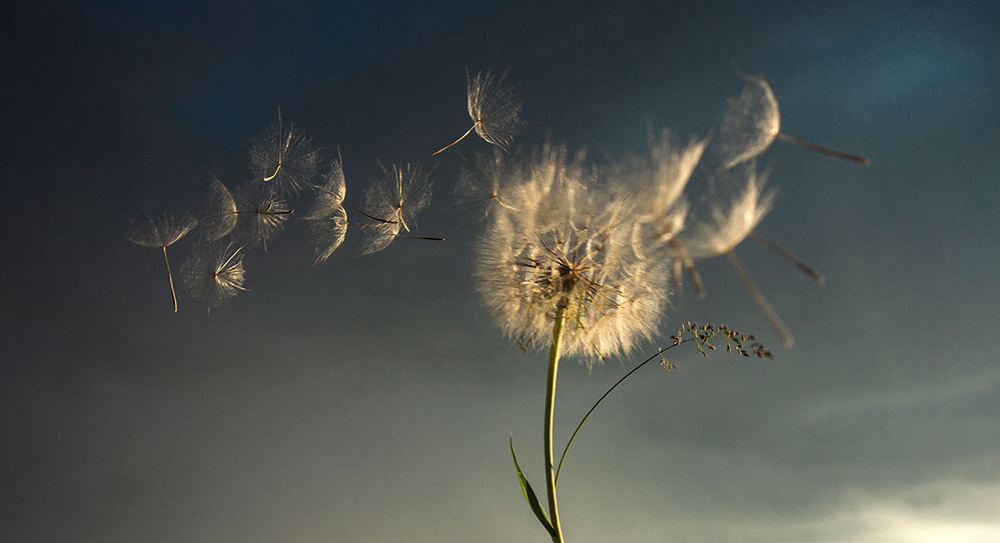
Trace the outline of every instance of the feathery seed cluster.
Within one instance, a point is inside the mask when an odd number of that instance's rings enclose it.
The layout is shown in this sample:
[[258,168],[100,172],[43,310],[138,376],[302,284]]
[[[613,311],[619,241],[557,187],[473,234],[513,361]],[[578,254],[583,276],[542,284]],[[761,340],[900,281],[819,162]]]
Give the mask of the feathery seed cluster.
[[[677,144],[666,131],[651,140],[647,152],[626,157],[601,168],[587,166],[582,153],[572,156],[564,147],[549,144],[529,158],[512,158],[507,154],[520,126],[521,100],[489,71],[466,76],[467,110],[473,124],[461,137],[433,154],[444,151],[474,132],[496,152],[477,155],[476,164],[455,183],[459,204],[479,204],[486,229],[475,266],[481,292],[503,330],[525,348],[549,345],[555,315],[564,316],[563,353],[595,360],[628,352],[637,342],[654,337],[672,291],[680,290],[685,270],[698,296],[703,292],[694,261],[725,255],[754,300],[790,346],[791,336],[743,270],[733,251],[749,235],[763,240],[817,280],[821,277],[775,244],[761,238],[753,231],[773,206],[774,192],[764,190],[765,174],[757,171],[756,159],[776,138],[846,159],[867,163],[867,159],[818,147],[781,133],[778,105],[770,86],[760,77],[745,76],[743,92],[727,104],[721,125],[713,138]],[[282,122],[280,109],[277,119],[251,147],[249,157],[250,180],[232,192],[214,176],[210,180],[207,199],[198,213],[160,216],[126,225],[126,238],[136,244],[162,249],[175,310],[177,305],[166,249],[193,230],[201,235],[181,271],[185,288],[195,299],[215,306],[244,290],[243,258],[253,248],[267,249],[303,199],[312,199],[305,218],[312,234],[316,265],[324,262],[346,241],[349,229],[358,233],[360,255],[383,251],[397,238],[440,240],[415,234],[416,217],[430,205],[432,183],[420,165],[396,164],[384,167],[365,192],[363,205],[348,204],[343,162],[339,156],[329,162],[328,174],[320,175],[323,156],[296,126]],[[684,192],[696,170],[708,173],[708,200],[689,202]]]
[[[661,240],[645,233],[635,235],[637,213],[653,224],[659,217],[643,214],[638,201],[620,194],[600,182],[596,172],[585,167],[582,156],[568,157],[564,147],[550,146],[525,162],[506,167],[478,255],[475,271],[482,295],[504,331],[524,347],[547,346],[551,340],[552,325],[559,306],[564,308],[563,352],[567,355],[582,355],[592,360],[629,351],[639,339],[650,339],[655,333],[669,293],[669,271]],[[495,171],[486,178],[497,181]],[[687,179],[670,179],[682,185]]]

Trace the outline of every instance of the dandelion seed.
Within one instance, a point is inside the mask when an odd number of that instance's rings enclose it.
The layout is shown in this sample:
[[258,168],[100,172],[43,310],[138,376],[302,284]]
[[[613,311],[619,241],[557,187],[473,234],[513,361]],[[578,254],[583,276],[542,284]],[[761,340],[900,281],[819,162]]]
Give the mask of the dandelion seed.
[[219,179],[213,175],[210,182],[209,195],[202,213],[202,218],[199,222],[199,228],[205,241],[210,242],[218,240],[230,233],[236,225],[238,216],[236,203],[231,193]]
[[744,74],[745,85],[739,97],[728,101],[716,144],[718,153],[722,160],[723,168],[727,169],[758,156],[777,138],[795,144],[813,151],[864,164],[871,163],[868,158],[832,150],[809,143],[780,132],[780,114],[777,102],[772,90],[764,79]]
[[458,143],[474,131],[485,141],[507,152],[522,123],[518,117],[522,104],[511,89],[501,86],[506,73],[497,79],[490,71],[476,73],[475,78],[470,79],[467,71],[467,110],[474,124],[456,140],[431,154],[436,155]]
[[503,160],[502,151],[496,150],[489,154],[477,154],[474,169],[464,169],[456,185],[457,204],[462,207],[471,205],[479,208],[480,214],[479,219],[486,219],[492,214],[502,210],[517,211],[515,203],[517,188],[511,185],[511,179],[516,177],[512,170],[517,166]]
[[209,305],[209,310],[220,305],[240,292],[246,290],[244,286],[245,274],[243,263],[243,247],[235,247],[231,244],[214,243],[197,245],[181,267],[183,286],[192,298]]
[[293,212],[287,205],[286,201],[275,192],[271,186],[255,182],[251,182],[240,189],[234,197],[237,205],[238,223],[233,232],[234,240],[247,248],[262,246],[266,252],[268,243],[282,229],[284,222]]
[[144,221],[138,222],[129,219],[124,230],[124,235],[127,240],[138,245],[162,250],[173,306],[173,310],[176,314],[178,309],[176,293],[174,287],[172,274],[166,249],[178,241],[197,225],[197,220],[186,214],[180,216],[165,214],[155,217],[147,216]]
[[372,186],[366,191],[365,208],[361,213],[373,222],[362,226],[363,247],[361,254],[371,254],[385,249],[396,237],[407,237],[416,239],[441,240],[441,238],[430,238],[408,234],[416,227],[416,216],[430,204],[432,192],[428,174],[423,173],[420,167],[402,163],[388,168],[382,167],[382,177],[372,182]]
[[[610,173],[617,191],[634,199],[636,203],[636,214],[633,226],[633,247],[637,250],[651,238],[655,239],[657,247],[660,243],[670,243],[679,266],[684,257],[684,252],[675,239],[684,226],[689,206],[682,196],[693,172],[700,160],[706,145],[705,140],[692,140],[686,147],[681,148],[672,142],[668,131],[663,131],[659,138],[650,137],[648,154],[638,156],[631,156],[613,165]],[[679,279],[680,275],[675,273],[675,278]]]
[[[650,136],[648,153],[638,156],[630,156],[613,166],[610,175],[617,180],[617,184],[627,190],[637,190],[635,197],[640,215],[639,220],[643,222],[658,222],[671,215],[675,207],[682,202],[682,194],[703,154],[707,141],[694,139],[682,148],[673,142],[668,131],[664,130],[658,138]],[[673,222],[672,217],[666,222]]]
[[684,227],[690,206],[683,196],[683,192],[703,154],[707,141],[692,139],[684,148],[674,143],[668,131],[664,130],[657,138],[650,134],[648,152],[641,155],[631,155],[611,166],[608,174],[612,181],[612,186],[616,192],[636,202],[635,220],[632,225],[633,248],[642,257],[641,248],[652,239],[656,241],[655,246],[659,249],[661,244],[666,243],[672,255],[674,270],[674,287],[677,292],[681,292],[682,271],[687,270],[698,295],[702,295],[701,282],[692,260],[677,237]]
[[313,181],[317,175],[320,158],[318,151],[313,148],[311,138],[304,136],[291,124],[286,128],[282,123],[281,114],[279,107],[277,123],[270,126],[261,138],[254,142],[250,150],[250,169],[255,178],[265,183],[273,184],[278,195],[296,195],[305,188],[313,186]]
[[709,209],[706,217],[700,217],[690,222],[680,237],[692,258],[703,259],[725,254],[741,243],[754,229],[773,206],[774,192],[764,190],[767,174],[757,172],[755,162],[751,161],[725,172],[719,172],[711,185],[708,200]]
[[348,226],[347,215],[343,204],[346,196],[346,182],[343,169],[342,161],[339,157],[331,165],[330,171],[327,175],[325,183],[317,189],[317,193],[313,209],[304,217],[309,223],[317,256],[315,263],[319,264],[327,260],[332,254],[345,240]]

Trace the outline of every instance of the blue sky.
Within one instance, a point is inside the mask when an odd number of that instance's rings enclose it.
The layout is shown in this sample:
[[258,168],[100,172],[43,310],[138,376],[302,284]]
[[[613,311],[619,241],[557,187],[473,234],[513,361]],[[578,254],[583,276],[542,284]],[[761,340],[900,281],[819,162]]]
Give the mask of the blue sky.
[[[4,37],[3,69],[8,79],[2,154],[9,234],[0,243],[8,260],[0,294],[0,428],[0,539],[8,541],[413,541],[546,541],[521,495],[506,443],[513,434],[526,475],[540,486],[545,353],[523,352],[502,336],[476,292],[470,270],[480,225],[455,206],[453,187],[464,166],[488,145],[472,137],[435,158],[429,154],[466,131],[465,70],[509,70],[506,81],[523,100],[524,131],[514,145],[529,150],[547,141],[564,142],[600,163],[642,148],[649,130],[669,128],[681,139],[710,134],[741,82],[734,67],[767,78],[782,109],[783,132],[873,158],[866,168],[776,142],[765,155],[777,204],[757,229],[824,273],[826,284],[816,285],[766,247],[749,240],[737,249],[749,273],[795,335],[796,346],[786,351],[722,258],[700,264],[708,295],[676,294],[661,326],[665,337],[683,321],[721,322],[759,336],[775,351],[771,362],[678,350],[671,358],[678,371],[644,368],[602,406],[577,440],[560,480],[560,505],[567,541],[994,541],[1000,538],[999,375],[992,343],[998,296],[998,76],[997,8],[988,2],[703,3],[697,7],[659,3],[578,3],[571,8],[539,3],[247,3],[53,3],[16,12]],[[122,239],[124,216],[198,204],[211,173],[233,186],[248,178],[247,152],[279,109],[325,153],[343,156],[349,200],[360,198],[382,163],[411,162],[433,171],[434,199],[419,221],[421,233],[446,237],[445,243],[399,240],[380,253],[358,258],[351,237],[326,264],[315,266],[306,228],[293,219],[268,250],[246,255],[248,291],[210,312],[183,294],[173,315],[159,255]],[[561,366],[556,439],[561,442],[595,399],[641,358],[631,357],[592,368],[571,361]],[[189,248],[182,239],[171,256],[179,265]]]

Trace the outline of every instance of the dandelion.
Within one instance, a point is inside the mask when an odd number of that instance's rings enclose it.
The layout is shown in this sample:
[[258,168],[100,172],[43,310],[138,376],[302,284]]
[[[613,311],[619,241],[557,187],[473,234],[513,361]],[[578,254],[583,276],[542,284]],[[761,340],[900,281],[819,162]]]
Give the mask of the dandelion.
[[418,236],[409,234],[416,225],[416,216],[430,204],[432,192],[428,174],[424,173],[418,165],[402,164],[388,168],[382,167],[382,176],[373,182],[372,186],[366,191],[365,208],[361,213],[373,222],[363,225],[362,234],[364,239],[362,254],[371,254],[385,249],[396,237],[405,237],[414,239],[437,240],[443,239]]
[[315,263],[319,264],[327,260],[332,254],[345,240],[348,226],[347,215],[344,206],[344,200],[346,196],[346,183],[342,162],[339,157],[334,161],[323,185],[317,188],[317,194],[313,208],[304,218],[309,222],[317,255]]
[[525,169],[528,177],[521,187],[517,208],[496,214],[479,249],[476,273],[482,293],[505,332],[525,347],[551,345],[551,328],[560,311],[565,318],[561,349],[564,355],[582,355],[598,359],[629,351],[637,339],[652,337],[668,290],[661,284],[667,275],[662,258],[645,258],[657,245],[651,242],[639,256],[632,249],[630,222],[635,210],[633,204],[589,184],[579,159],[567,160],[565,148],[548,148],[536,163]]
[[181,273],[184,287],[194,300],[209,304],[209,310],[220,305],[240,292],[246,290],[244,286],[245,274],[243,263],[243,247],[236,247],[231,244],[214,243],[197,245],[187,260],[182,264]]
[[174,313],[178,311],[177,297],[174,287],[172,274],[166,249],[178,241],[198,224],[196,219],[186,214],[179,216],[165,213],[157,217],[147,216],[144,221],[138,222],[129,219],[124,231],[124,235],[127,240],[138,245],[162,250],[172,301]]
[[728,101],[717,141],[717,151],[722,160],[723,168],[727,169],[760,155],[777,138],[817,152],[863,164],[870,164],[868,158],[832,150],[809,143],[780,132],[780,115],[778,105],[772,90],[764,79],[749,75],[744,75],[745,84],[739,97]]
[[287,205],[286,201],[276,193],[271,186],[255,182],[251,182],[238,191],[235,197],[239,218],[238,223],[233,233],[235,239],[239,244],[247,247],[262,246],[266,252],[268,243],[282,228],[285,221],[293,212]]
[[497,79],[490,71],[476,73],[475,77],[470,79],[467,71],[467,110],[474,124],[456,140],[431,154],[436,155],[458,143],[474,131],[485,141],[507,152],[522,123],[519,118],[519,113],[522,106],[521,102],[510,88],[501,86],[506,73]]
[[582,164],[582,154],[569,161],[564,147],[547,147],[531,164],[516,170],[526,177],[514,181],[521,191],[515,207],[495,214],[478,249],[475,272],[480,291],[503,331],[524,347],[549,347],[545,424],[545,460],[549,509],[546,516],[518,467],[518,474],[533,510],[555,541],[562,541],[556,494],[552,442],[555,389],[559,358],[576,354],[592,360],[629,351],[639,339],[649,339],[656,331],[662,310],[668,299],[666,259],[640,257],[631,248],[631,231],[627,224],[635,209],[632,203],[601,190]]
[[202,214],[203,218],[199,222],[199,228],[205,241],[210,242],[220,239],[230,233],[237,224],[238,214],[236,203],[231,193],[219,179],[213,175],[210,182],[209,197],[205,204]]
[[497,150],[489,154],[477,153],[474,169],[464,169],[456,185],[455,191],[458,206],[467,206],[471,205],[479,208],[481,220],[488,218],[494,213],[502,210],[517,211],[514,202],[517,188],[512,185],[511,178],[517,177],[514,171],[517,165],[503,160],[502,151]]
[[250,149],[250,170],[257,180],[275,185],[275,192],[280,195],[296,195],[307,187],[311,187],[317,174],[320,159],[318,151],[313,148],[311,138],[304,136],[291,124],[287,128],[282,124],[281,113],[279,107],[277,123],[270,126],[261,138],[254,142]]

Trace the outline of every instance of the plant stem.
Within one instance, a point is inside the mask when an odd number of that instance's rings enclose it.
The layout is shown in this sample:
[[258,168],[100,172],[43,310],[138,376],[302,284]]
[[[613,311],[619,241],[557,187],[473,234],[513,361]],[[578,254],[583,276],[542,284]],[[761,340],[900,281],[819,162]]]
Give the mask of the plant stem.
[[559,519],[556,495],[556,477],[553,460],[553,428],[556,382],[558,367],[560,343],[565,316],[566,301],[562,300],[558,306],[555,317],[549,360],[546,396],[546,406],[544,428],[545,462],[546,480],[550,512],[549,519],[553,528],[552,539],[553,543],[563,543],[563,538]]

